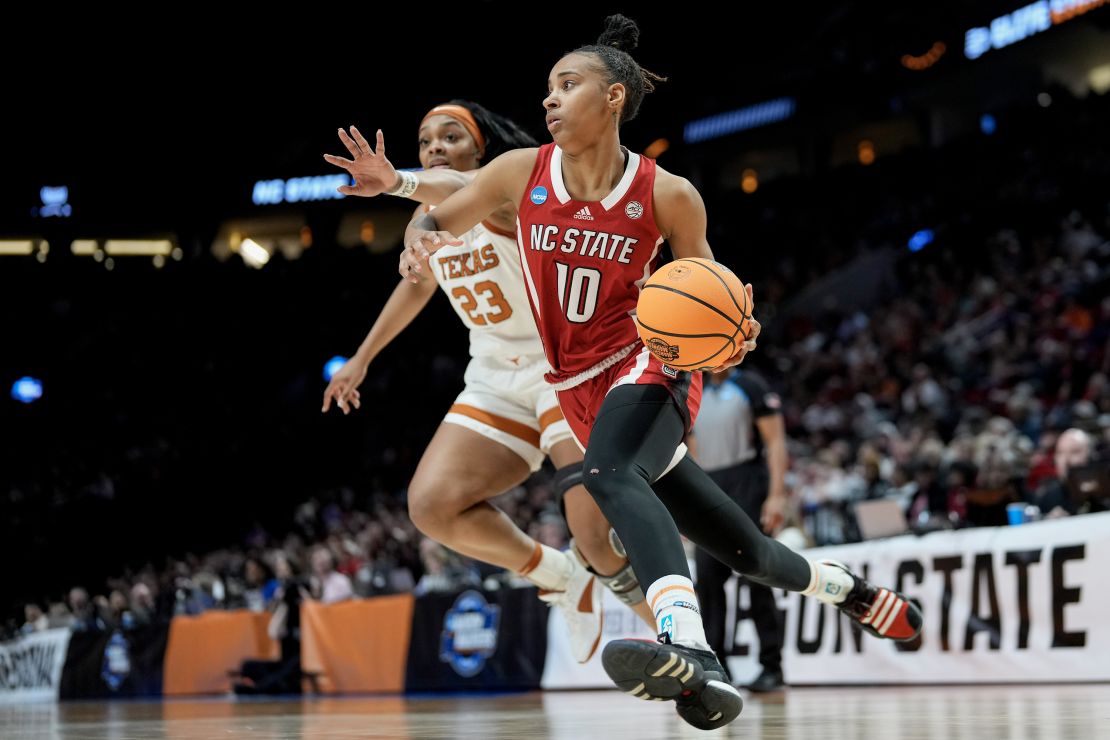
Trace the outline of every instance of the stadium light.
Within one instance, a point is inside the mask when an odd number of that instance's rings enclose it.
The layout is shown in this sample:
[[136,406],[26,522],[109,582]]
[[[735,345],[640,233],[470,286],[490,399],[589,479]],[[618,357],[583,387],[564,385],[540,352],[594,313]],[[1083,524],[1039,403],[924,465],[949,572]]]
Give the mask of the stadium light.
[[910,252],[916,252],[920,251],[926,246],[933,242],[935,237],[933,230],[929,229],[923,229],[915,233],[909,240],[907,245]]
[[784,97],[690,122],[684,128],[684,142],[689,143],[696,143],[763,126],[790,118],[795,113],[796,103],[794,98]]
[[325,365],[323,375],[325,381],[330,382],[336,373],[345,365],[348,360],[348,358],[341,356],[333,356]]
[[973,27],[965,32],[964,52],[967,59],[975,60],[993,49],[1001,49],[1029,38],[1105,4],[1109,0],[1039,0],[1007,14],[994,18],[987,27]]
[[269,261],[271,254],[265,248],[252,239],[247,238],[240,243],[238,251],[246,264],[251,267],[258,269],[264,266]]
[[25,376],[16,380],[12,387],[11,395],[14,400],[21,402],[25,404],[29,404],[42,397],[43,391],[41,381],[35,378],[29,376]]
[[742,173],[741,182],[741,188],[744,193],[749,194],[755,193],[759,186],[758,175],[757,171],[749,168],[744,170]]
[[71,251],[74,256],[94,256],[99,252],[96,240],[90,239],[74,239],[71,244]]
[[27,239],[25,240],[0,240],[0,255],[7,256],[30,256],[33,252],[33,240]]
[[167,256],[172,252],[173,246],[172,242],[168,240],[142,240],[120,239],[108,239],[105,244],[104,251],[110,256],[152,256],[156,255]]

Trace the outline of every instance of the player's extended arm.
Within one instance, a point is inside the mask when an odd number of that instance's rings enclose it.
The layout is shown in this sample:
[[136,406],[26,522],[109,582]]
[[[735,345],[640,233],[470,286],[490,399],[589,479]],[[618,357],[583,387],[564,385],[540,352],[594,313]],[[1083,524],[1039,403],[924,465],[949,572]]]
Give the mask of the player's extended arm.
[[[393,292],[358,349],[348,362],[333,376],[324,393],[323,411],[327,411],[333,398],[343,413],[348,413],[348,402],[358,409],[360,405],[360,397],[357,389],[364,380],[369,365],[385,347],[389,345],[422,311],[436,290],[437,284],[430,276],[414,282],[403,280],[399,281]],[[417,209],[417,214],[424,212],[422,207]]]
[[445,200],[435,210],[414,220],[406,231],[405,246],[400,259],[399,270],[402,276],[415,282],[428,256],[440,248],[457,241],[453,235],[465,233],[500,208],[507,205],[515,207],[531,174],[538,150],[533,148],[514,150],[503,154],[478,171],[472,182]]
[[[354,185],[338,186],[337,191],[346,195],[372,197],[382,194],[392,194],[407,185],[416,188],[411,192],[403,192],[404,196],[421,203],[438,204],[455,192],[461,189],[473,179],[473,172],[466,173],[448,169],[427,170],[402,173],[394,168],[385,155],[384,135],[381,130],[377,131],[376,152],[355,126],[351,126],[350,135],[341,128],[338,132],[341,140],[354,159],[348,159],[328,154],[323,155],[326,161],[347,171],[355,181]],[[406,178],[412,178],[411,185]]]

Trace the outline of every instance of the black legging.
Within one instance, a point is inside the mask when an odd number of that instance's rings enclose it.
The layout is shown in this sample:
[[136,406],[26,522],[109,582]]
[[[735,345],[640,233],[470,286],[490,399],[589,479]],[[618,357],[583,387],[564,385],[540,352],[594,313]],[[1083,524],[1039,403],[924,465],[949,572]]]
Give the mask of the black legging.
[[584,484],[621,539],[637,577],[645,589],[667,574],[691,577],[679,531],[734,570],[766,585],[797,591],[807,588],[811,571],[807,560],[761,533],[753,522],[688,456],[660,479],[685,434],[685,423],[668,389],[657,385],[623,385],[609,391],[593,425],[584,463]]

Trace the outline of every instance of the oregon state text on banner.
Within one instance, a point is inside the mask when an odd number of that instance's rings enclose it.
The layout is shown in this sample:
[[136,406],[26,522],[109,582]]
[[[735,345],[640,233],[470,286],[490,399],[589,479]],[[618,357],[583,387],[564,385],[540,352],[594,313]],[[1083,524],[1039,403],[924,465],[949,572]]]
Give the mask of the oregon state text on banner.
[[[778,604],[785,611],[784,674],[788,683],[801,684],[1110,681],[1110,512],[1008,527],[980,528],[903,537],[806,551],[808,558],[838,558],[876,583],[896,587],[922,606],[925,622],[921,643],[904,645],[877,639],[856,629],[841,613],[812,599],[775,589]],[[732,646],[727,661],[734,682],[745,684],[760,673],[758,636],[747,612],[746,589],[740,589],[739,605],[735,579],[728,584],[729,610],[725,642]],[[543,682],[545,688],[611,687],[611,683],[595,665],[576,666],[559,634],[563,624],[552,624]],[[607,602],[604,641],[632,635],[636,622],[621,623],[630,633],[618,634],[610,625],[612,608]]]
[[[891,585],[919,603],[925,615],[921,643],[899,644],[858,632],[840,612],[791,592],[779,601],[785,609],[784,673],[788,682],[798,684],[1110,681],[1110,512],[1008,527],[979,528],[889,539],[807,551],[810,558],[834,558],[865,574],[873,583]],[[734,671],[735,678],[757,674],[756,648],[748,650],[751,669]],[[737,633],[750,644],[756,643],[755,630],[742,624]]]
[[0,643],[0,703],[9,703],[42,700],[57,700],[63,666],[65,661],[70,634],[65,628],[34,633],[7,643]]

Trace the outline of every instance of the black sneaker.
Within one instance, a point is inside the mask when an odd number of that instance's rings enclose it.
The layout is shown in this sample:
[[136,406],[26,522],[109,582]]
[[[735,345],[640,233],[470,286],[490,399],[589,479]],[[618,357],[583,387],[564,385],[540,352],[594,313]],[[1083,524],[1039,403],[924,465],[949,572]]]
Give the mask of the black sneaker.
[[677,714],[697,729],[708,730],[720,728],[734,720],[742,710],[743,702],[739,692],[727,682],[725,672],[714,653],[663,642],[629,639],[622,639],[609,642],[603,650],[602,663],[607,674],[622,691],[637,698],[656,701],[675,700]]
[[781,671],[763,669],[759,676],[752,682],[744,686],[744,688],[754,693],[765,693],[779,691],[783,689],[785,685],[783,675]]
[[902,594],[885,588],[876,587],[854,574],[842,563],[825,559],[822,563],[837,567],[852,575],[855,584],[845,600],[835,606],[853,619],[866,631],[877,637],[902,642],[912,641],[920,635],[923,623],[923,615],[919,608]]

